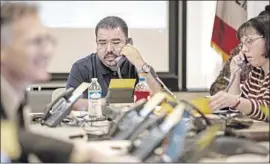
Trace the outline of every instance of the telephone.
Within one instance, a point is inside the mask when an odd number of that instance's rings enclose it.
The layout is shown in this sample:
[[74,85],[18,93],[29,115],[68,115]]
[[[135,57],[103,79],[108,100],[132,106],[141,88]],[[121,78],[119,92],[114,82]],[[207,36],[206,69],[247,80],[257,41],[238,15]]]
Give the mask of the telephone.
[[156,94],[144,105],[143,109],[141,109],[138,113],[137,111],[128,113],[126,117],[125,116],[119,124],[118,127],[119,130],[114,134],[113,140],[122,140],[129,139],[133,133],[135,131],[144,123],[146,122],[150,115],[151,114],[152,114],[156,107],[157,106],[161,104],[166,98],[166,96],[164,93],[160,92]]
[[139,136],[143,137],[142,133],[143,134],[144,134],[151,130],[153,128],[163,123],[166,117],[170,112],[169,113],[170,109],[169,108],[173,109],[178,105],[176,104],[171,104],[167,102],[163,102],[163,104],[161,106],[161,110],[164,110],[164,112],[162,112],[159,114],[154,114],[150,115],[148,120],[143,123],[139,128],[135,130],[129,138],[130,141],[131,139],[131,142],[135,141]]
[[[112,69],[117,71],[119,78],[122,79],[121,70],[120,68],[124,61],[125,61],[126,57],[122,55],[118,56],[115,60],[116,62],[116,66],[112,67]],[[128,38],[127,40],[127,44],[129,44],[133,45],[133,42],[132,38]]]
[[[217,123],[215,124],[211,123],[206,126],[204,130],[203,128],[196,136],[191,138],[187,138],[184,143],[185,146],[183,148],[183,140],[176,145],[176,143],[172,144],[173,140],[168,144],[167,150],[161,161],[166,162],[170,161],[173,162],[197,162],[203,157],[211,155],[210,151],[215,154],[228,156],[240,154],[248,154],[250,153],[260,155],[268,155],[268,150],[264,147],[250,140],[250,138],[242,136],[242,137],[234,131],[230,131],[231,136],[227,136],[226,133],[227,128],[225,129],[226,123]],[[178,134],[182,135],[182,140],[184,135],[184,127],[182,127],[182,134],[181,131],[181,126],[179,124]],[[217,132],[221,132],[225,130],[225,135],[217,135]],[[177,161],[176,157],[177,153],[179,156]],[[173,135],[177,135],[176,131],[171,137],[173,137]],[[170,150],[173,149],[174,151]]]
[[[156,119],[152,114],[154,110],[155,110],[156,106],[160,105],[166,98],[166,94],[161,92],[156,94],[148,101],[147,102],[144,98],[138,101],[125,112],[117,113],[112,114],[113,117],[109,128],[109,132],[104,135],[87,134],[88,138],[88,141],[103,140],[109,140],[107,139],[116,140],[126,140],[136,136],[139,132],[144,130],[144,128],[147,128],[152,125],[157,121],[163,117],[161,116],[156,116]],[[77,135],[75,136],[70,136],[70,138],[82,137],[82,135]]]
[[130,141],[132,142],[136,140],[137,138],[142,136],[143,137],[142,133],[143,134],[145,133],[154,127],[161,124],[164,120],[165,119],[167,114],[165,113],[160,114],[162,115],[155,115],[153,114],[149,116],[149,119],[142,124],[141,125],[138,129],[135,130],[129,138]]
[[[180,101],[176,108],[174,109],[172,113],[162,120],[162,123],[157,124],[148,131],[150,132],[139,139],[138,138],[131,140],[132,142],[131,147],[129,147],[129,153],[143,161],[150,162],[198,162],[202,158],[210,155],[209,152],[221,155],[233,155],[237,154],[250,153],[262,155],[266,155],[267,153],[266,149],[260,146],[255,143],[248,140],[244,140],[238,143],[237,146],[233,146],[235,142],[242,139],[234,137],[222,136],[224,135],[218,136],[218,132],[224,131],[224,123],[214,124],[207,119],[198,121],[205,121],[203,130],[202,128],[196,135],[191,138],[186,138],[188,130],[186,126],[186,122],[182,116],[186,111],[189,115],[193,116],[191,111],[198,109],[191,104],[185,101]],[[158,159],[156,159],[158,155],[153,155],[157,152],[156,150],[160,147],[162,143],[168,135],[169,133],[169,143],[163,154]],[[232,145],[231,149],[223,150],[224,145]],[[239,153],[237,147],[241,149]],[[205,117],[202,113],[201,115]],[[256,149],[251,149],[253,147]],[[182,113],[178,112],[182,111]]]
[[[110,140],[119,130],[119,125],[126,119],[128,119],[128,114],[135,112],[136,113],[140,111],[146,103],[146,99],[142,99],[138,101],[126,110],[124,112],[122,108],[121,112],[119,111],[117,111],[112,108],[107,107],[106,112],[106,117],[111,121],[109,125],[109,132],[106,134],[100,134],[102,135],[96,134],[86,133],[88,140],[89,141],[93,141]],[[77,134],[79,135],[75,135],[69,136],[70,139],[79,138],[77,137],[81,138],[84,137],[84,134]]]
[[145,104],[147,103],[145,99],[140,99],[142,100],[138,101],[126,111],[124,112],[119,113],[115,113],[113,120],[110,125],[108,134],[98,136],[98,135],[87,134],[88,136],[88,141],[102,140],[106,140],[111,139],[118,134],[122,132],[122,133],[126,133],[125,132],[120,130],[122,130],[121,124],[123,124],[129,120],[130,118],[131,120],[130,115],[134,115],[131,113],[137,113],[141,110],[142,110]]
[[245,66],[250,64],[247,59],[246,55],[244,54],[243,53],[244,58],[243,62],[239,65],[238,65],[240,69],[243,69]]
[[193,138],[187,138],[187,131],[186,124],[185,120],[182,119],[175,127],[172,131],[168,138],[168,143],[163,154],[154,158],[147,160],[149,161],[161,163],[165,162],[176,163],[193,162],[197,162],[208,154],[209,148],[212,144],[213,143],[215,138],[216,138],[216,133],[221,129],[221,125],[212,125],[210,126],[205,130],[201,132]]
[[145,135],[142,139],[133,141],[131,146],[129,149],[130,154],[134,156],[143,161],[147,160],[152,154],[155,149],[160,146],[162,142],[170,131],[181,121],[185,108],[185,104],[181,103],[175,107],[175,109],[168,115],[167,115],[163,122],[160,124],[151,129],[148,135]]
[[133,39],[132,38],[128,38],[127,40],[127,44],[129,44],[133,45]]
[[222,124],[217,124],[207,127],[207,129],[201,132],[193,138],[186,138],[187,128],[186,130],[185,122],[180,122],[173,130],[168,140],[169,140],[168,146],[165,148],[165,152],[159,157],[153,158],[148,159],[149,162],[171,162],[173,163],[196,162],[200,161],[203,157],[209,157],[214,158],[222,156],[230,156],[244,154],[254,154],[262,156],[267,156],[269,152],[267,148],[253,141],[247,139],[241,138],[231,137],[220,135],[218,135],[218,132],[223,130]]
[[[232,85],[236,77],[236,73],[240,71],[246,67],[248,65],[249,65],[247,58],[245,54],[243,54],[244,57],[244,61],[240,64],[239,64],[237,69],[233,72],[231,72],[230,77],[224,77],[226,76],[222,77],[227,80],[229,82],[227,86],[224,91],[227,92],[228,92]],[[226,107],[221,109],[215,110],[215,112],[213,114],[221,115],[226,116],[228,114],[233,112],[234,113],[241,113],[238,111],[231,111],[229,107]]]
[[[120,70],[120,67],[125,60],[126,57],[122,55],[119,56],[115,59],[117,63],[117,67],[116,65],[117,68],[116,68],[118,72],[118,74],[120,77],[118,78],[122,78]],[[133,39],[132,38],[128,38],[127,40],[127,44],[129,44],[133,45]]]
[[69,114],[72,109],[71,108],[74,104],[81,96],[84,91],[89,87],[90,87],[90,83],[85,83],[85,82],[78,86],[75,91],[73,88],[70,88],[65,91],[65,92],[60,95],[52,102],[45,107],[44,112],[41,123],[41,125],[46,125],[50,127],[55,127],[60,124],[63,119]]
[[248,61],[246,55],[244,53],[244,61],[247,65],[248,63]]
[[265,156],[267,156],[269,152],[267,148],[266,147],[255,142],[244,138],[231,137],[227,136],[218,136],[213,142],[213,144],[209,147],[209,151],[225,156],[239,155],[242,154],[255,154]]
[[170,162],[170,163],[174,162],[178,162],[179,153],[180,154],[183,152],[185,144],[185,140],[187,133],[188,129],[186,120],[183,118],[182,118],[169,135],[168,139],[168,143],[165,149],[167,149],[166,150],[163,155],[158,158],[158,162]]
[[208,127],[203,131],[201,132],[196,136],[194,138],[186,139],[185,143],[185,147],[184,151],[179,154],[178,162],[184,163],[187,162],[197,162],[208,154],[210,147],[214,142],[217,136],[217,132],[222,130],[223,128],[222,124],[216,124]]
[[[189,127],[187,125],[187,121],[185,115],[193,116],[193,118],[195,121],[195,126],[198,126],[200,130],[197,133],[201,135],[207,133],[204,131],[208,131],[209,127],[217,127],[215,126],[193,105],[186,101],[183,100],[178,102],[175,108],[172,113],[165,117],[162,121],[162,123],[157,124],[149,130],[149,132],[140,138],[138,137],[132,140],[132,145],[129,149],[130,154],[138,158],[143,161],[150,162],[176,162],[180,160],[180,156],[181,152],[185,153],[184,149],[186,145],[186,140],[187,132],[189,131]],[[160,158],[154,155],[155,150],[161,146],[163,141],[169,136],[169,143],[166,149],[167,150]],[[195,157],[187,155],[190,152],[194,151],[194,148],[189,148],[189,152],[187,152],[182,156],[183,160],[193,160]],[[195,117],[193,113],[193,109],[199,112],[202,117]],[[196,159],[200,159],[200,157],[196,157]],[[221,129],[217,129],[216,131]],[[194,140],[191,142],[195,142]],[[175,139],[181,139],[179,140]]]

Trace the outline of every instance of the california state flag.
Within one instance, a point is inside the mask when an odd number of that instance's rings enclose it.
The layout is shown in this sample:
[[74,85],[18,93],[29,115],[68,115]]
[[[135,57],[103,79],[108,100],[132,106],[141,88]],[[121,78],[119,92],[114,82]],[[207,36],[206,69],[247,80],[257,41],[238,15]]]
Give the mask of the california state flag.
[[223,61],[227,60],[230,54],[230,51],[236,47],[239,43],[239,41],[237,38],[236,34],[237,30],[241,24],[247,21],[247,12],[246,8],[247,8],[246,1],[217,1],[216,9],[216,13],[215,17],[213,30],[211,42],[211,47],[215,49],[218,53],[222,55]]

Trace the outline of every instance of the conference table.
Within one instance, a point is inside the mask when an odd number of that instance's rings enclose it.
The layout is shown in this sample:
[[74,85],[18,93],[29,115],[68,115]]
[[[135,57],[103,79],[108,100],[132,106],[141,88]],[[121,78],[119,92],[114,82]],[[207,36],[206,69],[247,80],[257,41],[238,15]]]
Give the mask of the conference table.
[[[68,138],[73,135],[76,135],[85,134],[85,132],[82,127],[76,126],[74,126],[62,125],[55,128],[47,127],[48,126],[43,126],[39,124],[31,124],[29,129],[35,133],[37,133],[45,135],[70,142],[83,141],[87,142],[87,140],[86,136],[81,138],[72,139]],[[265,162],[269,163],[269,155],[267,156],[260,156],[252,154],[245,154],[243,155],[237,155],[224,158],[204,158],[199,161],[203,163],[206,162]],[[269,131],[269,125],[270,124],[257,121],[254,121],[253,125],[248,129],[245,129],[241,131],[263,130],[270,132]],[[101,127],[99,127],[105,134],[108,129],[108,123],[107,121],[103,121]],[[260,142],[258,143],[262,145],[269,149],[269,141],[267,142]],[[206,116],[211,118],[214,116],[212,115],[208,115]],[[75,115],[79,115],[78,112],[75,112]]]

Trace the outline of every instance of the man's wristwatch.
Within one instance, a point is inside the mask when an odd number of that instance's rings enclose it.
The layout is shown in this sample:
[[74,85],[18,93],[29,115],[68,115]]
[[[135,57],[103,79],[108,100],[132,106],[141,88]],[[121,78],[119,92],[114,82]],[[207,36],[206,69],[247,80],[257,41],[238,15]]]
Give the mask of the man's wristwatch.
[[149,65],[145,63],[139,71],[138,69],[138,73],[147,73],[151,72],[152,67]]

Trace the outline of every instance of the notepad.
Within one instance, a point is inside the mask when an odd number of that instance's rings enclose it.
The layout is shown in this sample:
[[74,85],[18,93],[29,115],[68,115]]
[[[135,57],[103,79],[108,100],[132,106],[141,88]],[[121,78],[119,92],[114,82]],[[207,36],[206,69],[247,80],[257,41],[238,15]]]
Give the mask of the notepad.
[[[209,109],[209,105],[210,99],[207,97],[204,97],[200,98],[194,99],[190,101],[191,103],[192,104],[196,107],[204,114],[210,114],[214,111],[210,108]],[[195,113],[197,113],[196,111]]]
[[111,79],[108,91],[106,98],[108,103],[133,103],[134,101],[133,92],[136,81],[136,79]]
[[134,88],[136,80],[137,79],[111,79],[110,83],[109,88]]

